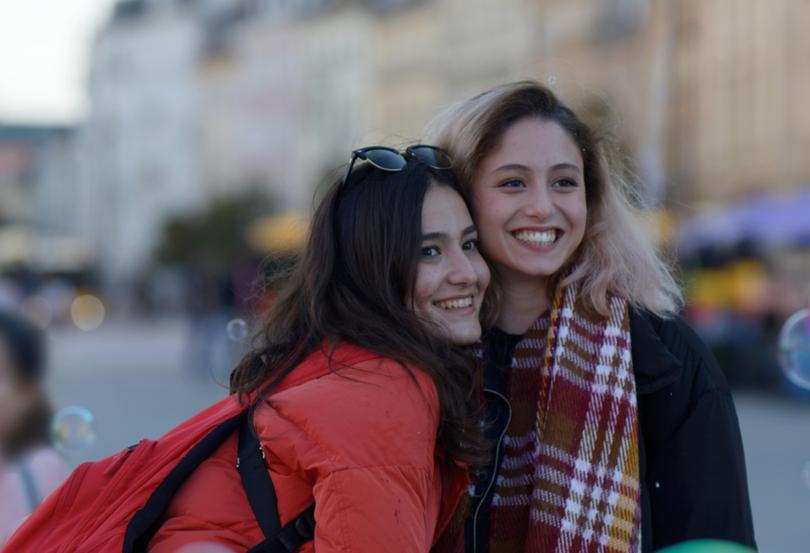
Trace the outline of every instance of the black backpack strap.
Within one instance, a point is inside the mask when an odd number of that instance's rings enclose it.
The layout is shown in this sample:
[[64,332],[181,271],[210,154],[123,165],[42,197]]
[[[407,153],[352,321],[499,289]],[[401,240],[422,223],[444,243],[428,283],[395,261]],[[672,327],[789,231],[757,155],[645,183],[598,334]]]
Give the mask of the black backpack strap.
[[246,417],[243,421],[240,429],[237,465],[244,489],[255,517],[266,538],[264,541],[250,549],[248,553],[293,553],[303,544],[313,539],[315,526],[314,504],[285,526],[281,527],[277,506],[277,497],[264,460],[264,453],[250,423],[250,417]]
[[161,526],[164,514],[175,494],[191,473],[221,445],[248,417],[248,411],[246,410],[220,424],[192,448],[171,471],[149,498],[143,508],[139,510],[128,524],[124,538],[123,553],[138,553],[146,551],[149,542]]
[[300,546],[314,538],[315,525],[314,512],[315,507],[313,505],[306,510],[284,527],[276,535],[269,538],[250,549],[247,553],[292,553],[298,550]]

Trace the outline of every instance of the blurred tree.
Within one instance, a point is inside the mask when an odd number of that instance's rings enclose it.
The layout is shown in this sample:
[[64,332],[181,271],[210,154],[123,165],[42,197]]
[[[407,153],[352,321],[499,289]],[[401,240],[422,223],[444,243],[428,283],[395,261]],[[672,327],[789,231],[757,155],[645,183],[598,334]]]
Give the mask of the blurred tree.
[[249,247],[246,241],[246,230],[250,223],[258,217],[272,213],[273,203],[268,195],[253,188],[241,194],[218,198],[201,212],[181,215],[169,219],[164,226],[163,235],[155,251],[154,260],[155,265],[181,266],[192,270],[202,270],[210,272],[226,272],[233,268]]

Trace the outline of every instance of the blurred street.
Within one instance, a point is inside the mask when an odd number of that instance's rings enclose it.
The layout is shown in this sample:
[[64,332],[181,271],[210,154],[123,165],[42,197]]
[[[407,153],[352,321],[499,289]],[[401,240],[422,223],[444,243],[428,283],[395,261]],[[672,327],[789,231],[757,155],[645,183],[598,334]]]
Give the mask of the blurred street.
[[810,477],[807,466],[810,462],[810,401],[793,401],[775,396],[768,396],[747,392],[734,395],[743,436],[756,535],[760,551],[764,553],[806,553],[810,545]]
[[188,331],[186,321],[180,318],[139,323],[138,325],[109,323],[89,334],[76,330],[52,330],[49,334],[51,369],[48,385],[55,410],[73,404],[86,408],[95,416],[98,439],[91,449],[67,460],[72,465],[109,454],[134,443],[143,437],[157,438],[167,430],[202,408],[227,394],[227,375],[192,374],[183,370]]
[[[101,457],[136,442],[142,437],[157,437],[171,427],[226,394],[227,370],[209,371],[215,374],[201,375],[183,369],[187,331],[184,320],[169,319],[125,325],[111,321],[90,334],[74,330],[53,330],[50,337],[52,368],[49,386],[55,406],[80,405],[95,414],[99,438],[95,445],[79,457],[67,459],[72,467],[85,460]],[[804,466],[810,462],[810,402],[786,399],[782,397],[745,392],[735,394],[746,451],[755,524],[760,550],[764,553],[806,553],[810,537],[810,482],[802,479]]]

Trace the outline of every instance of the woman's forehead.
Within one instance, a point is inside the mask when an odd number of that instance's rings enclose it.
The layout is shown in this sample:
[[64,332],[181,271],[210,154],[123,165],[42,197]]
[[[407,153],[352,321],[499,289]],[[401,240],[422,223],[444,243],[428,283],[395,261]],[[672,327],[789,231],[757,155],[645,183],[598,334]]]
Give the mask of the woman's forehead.
[[521,167],[525,170],[544,169],[565,164],[582,168],[583,160],[580,149],[568,131],[555,121],[538,118],[528,118],[517,121],[507,128],[500,140],[490,152],[484,156],[478,171],[490,172],[505,169],[516,169]]
[[441,232],[448,234],[456,234],[472,224],[471,217],[467,206],[459,193],[450,186],[440,185],[433,185],[428,188],[424,200],[422,212],[422,226],[423,234]]

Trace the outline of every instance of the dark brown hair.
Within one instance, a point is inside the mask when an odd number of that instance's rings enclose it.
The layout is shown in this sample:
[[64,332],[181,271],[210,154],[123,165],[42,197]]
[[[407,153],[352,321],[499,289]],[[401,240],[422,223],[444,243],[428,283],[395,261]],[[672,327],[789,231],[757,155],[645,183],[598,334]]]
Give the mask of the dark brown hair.
[[261,400],[311,352],[324,345],[330,348],[340,342],[348,342],[400,362],[408,370],[407,365],[418,367],[431,377],[438,392],[441,412],[436,446],[449,458],[472,463],[481,460],[482,440],[477,425],[479,376],[467,354],[444,339],[430,322],[419,318],[407,302],[413,295],[422,240],[422,207],[429,185],[450,186],[461,194],[452,172],[436,170],[410,159],[402,172],[384,172],[366,163],[356,167],[344,187],[339,181],[331,186],[315,212],[305,250],[282,289],[254,343],[253,350],[244,357],[231,375],[231,391],[236,392],[258,392]]
[[7,458],[14,458],[36,447],[49,443],[52,410],[42,386],[46,363],[45,341],[42,331],[32,323],[17,314],[6,311],[0,311],[0,339],[8,350],[12,378],[17,387],[36,387],[34,399],[19,418],[20,423],[11,429],[0,446]]

